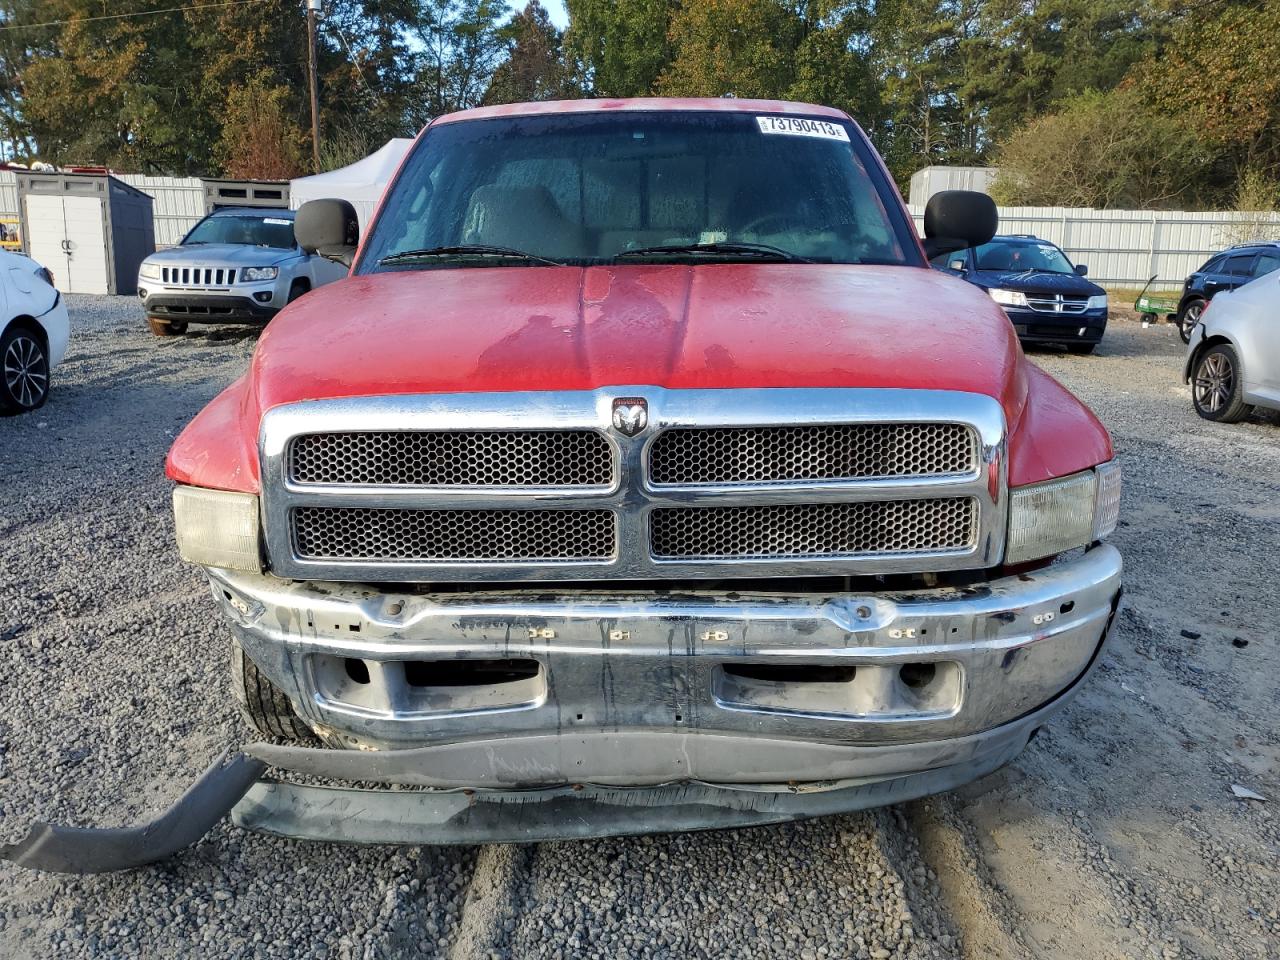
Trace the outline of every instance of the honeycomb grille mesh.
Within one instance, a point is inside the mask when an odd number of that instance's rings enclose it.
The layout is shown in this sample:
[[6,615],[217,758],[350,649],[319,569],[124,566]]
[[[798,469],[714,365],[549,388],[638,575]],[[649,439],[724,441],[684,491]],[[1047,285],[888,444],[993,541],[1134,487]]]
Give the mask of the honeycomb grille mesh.
[[932,553],[971,549],[976,540],[977,504],[971,498],[935,498],[927,499],[744,507],[670,508],[655,510],[650,517],[650,539],[652,554],[659,559],[763,559],[797,557],[853,557],[866,555]]
[[570,487],[611,485],[614,478],[613,459],[609,443],[600,433],[588,430],[562,431],[412,431],[316,433],[297,437],[290,446],[290,476],[298,484],[382,485],[444,487],[494,486],[499,487]]
[[971,429],[961,424],[912,423],[779,427],[722,428],[681,428],[664,431],[650,450],[649,466],[651,481],[657,485],[741,484],[890,478],[971,473],[977,466],[976,440]]
[[611,510],[443,510],[324,507],[303,507],[293,510],[293,532],[298,556],[304,559],[429,563],[567,562],[611,559],[615,551],[615,516]]

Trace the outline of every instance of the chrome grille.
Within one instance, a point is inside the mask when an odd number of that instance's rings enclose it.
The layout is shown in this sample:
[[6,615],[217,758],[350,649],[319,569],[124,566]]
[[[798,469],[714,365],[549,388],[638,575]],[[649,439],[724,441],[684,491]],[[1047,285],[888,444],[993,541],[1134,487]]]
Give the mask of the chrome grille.
[[290,446],[289,468],[292,481],[299,484],[379,485],[441,487],[468,487],[472,486],[552,488],[611,486],[614,479],[613,453],[606,438],[595,430],[568,431],[419,431],[318,433],[297,437]]
[[[304,580],[441,583],[696,580],[742,577],[855,576],[980,569],[1000,564],[1007,525],[1005,416],[994,397],[953,391],[822,388],[778,389],[673,389],[627,384],[584,391],[527,391],[345,397],[279,405],[264,412],[260,439],[263,531],[270,568],[277,577]],[[613,405],[620,396],[646,399],[649,423],[633,436],[612,425]]]
[[1051,295],[1027,294],[1027,301],[1030,308],[1038,312],[1064,314],[1076,314],[1083,313],[1088,307],[1088,297],[1070,296],[1061,294]]
[[966,425],[942,423],[880,423],[794,427],[684,428],[667,430],[654,442],[649,455],[650,479],[656,486],[800,482],[969,474],[977,470],[976,436]]
[[297,555],[307,560],[370,561],[424,563],[473,563],[606,561],[614,555],[616,538],[615,513],[604,509],[568,510],[426,510],[334,507],[304,507],[293,510],[293,532]]
[[650,516],[650,540],[653,556],[668,560],[732,560],[807,557],[849,557],[970,550],[975,544],[977,511],[975,502],[968,498],[933,498],[925,499],[735,507],[669,508],[655,510]]

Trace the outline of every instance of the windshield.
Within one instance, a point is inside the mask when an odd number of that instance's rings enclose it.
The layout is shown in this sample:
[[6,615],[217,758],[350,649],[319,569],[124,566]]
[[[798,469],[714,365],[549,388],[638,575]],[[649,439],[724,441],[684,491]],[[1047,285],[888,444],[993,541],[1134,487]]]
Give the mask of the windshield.
[[237,244],[287,249],[293,248],[295,244],[293,220],[277,215],[246,215],[225,215],[211,217],[198,224],[184,240],[182,245],[199,244]]
[[908,222],[861,136],[846,122],[723,112],[628,112],[528,116],[453,122],[433,127],[418,145],[395,182],[368,239],[358,272],[450,266],[513,266],[575,264],[797,260],[846,263],[920,264]]
[[976,269],[984,271],[1023,272],[1029,271],[1068,274],[1074,273],[1074,267],[1062,251],[1052,244],[1041,242],[1005,242],[997,241],[979,246],[974,250]]

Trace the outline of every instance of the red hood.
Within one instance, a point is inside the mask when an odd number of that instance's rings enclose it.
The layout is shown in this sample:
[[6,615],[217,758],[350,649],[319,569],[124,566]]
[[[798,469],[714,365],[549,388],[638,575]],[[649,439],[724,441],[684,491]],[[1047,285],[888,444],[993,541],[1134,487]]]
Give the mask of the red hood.
[[987,394],[1003,403],[1010,427],[1009,482],[1018,486],[1080,470],[1111,458],[1110,438],[1094,416],[1048,375],[1025,363],[1009,321],[984,292],[966,283],[924,268],[809,265],[636,266],[589,268],[492,268],[406,272],[349,278],[304,298],[271,321],[257,348],[249,373],[213,401],[179,436],[168,456],[168,475],[179,482],[246,492],[258,491],[257,434],[262,412],[277,405],[315,399],[402,393],[579,390],[621,385],[678,388],[849,387],[942,389]]
[[651,385],[669,388],[820,387],[909,387],[977,392],[1001,400],[1012,423],[1017,421],[1025,391],[1020,354],[1008,320],[986,295],[973,286],[923,268],[811,265],[636,266],[586,268],[491,268],[402,272],[351,278],[328,287],[283,312],[269,325],[256,351],[250,375],[259,411],[302,400],[380,394],[592,389],[614,385]]

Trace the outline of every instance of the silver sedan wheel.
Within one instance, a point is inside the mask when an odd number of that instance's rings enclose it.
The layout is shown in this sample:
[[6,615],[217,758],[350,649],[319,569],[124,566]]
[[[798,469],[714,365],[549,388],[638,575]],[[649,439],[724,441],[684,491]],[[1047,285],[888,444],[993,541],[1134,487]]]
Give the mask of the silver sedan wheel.
[[1220,353],[1211,353],[1201,361],[1194,381],[1195,399],[1200,407],[1210,413],[1217,413],[1230,401],[1235,383],[1235,371],[1228,358]]
[[48,388],[48,363],[43,348],[33,336],[20,332],[9,344],[3,359],[3,375],[8,394],[22,408],[31,409],[40,405],[45,398]]

